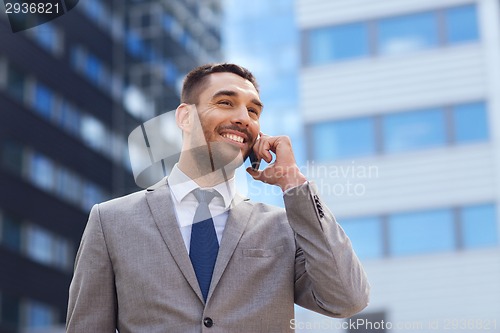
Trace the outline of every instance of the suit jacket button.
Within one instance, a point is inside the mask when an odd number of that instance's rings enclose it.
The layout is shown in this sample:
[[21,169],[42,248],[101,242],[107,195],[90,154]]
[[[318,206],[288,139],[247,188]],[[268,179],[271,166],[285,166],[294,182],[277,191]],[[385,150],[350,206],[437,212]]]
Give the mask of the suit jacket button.
[[208,327],[209,328],[213,326],[213,320],[209,317],[205,317],[203,321],[204,326]]

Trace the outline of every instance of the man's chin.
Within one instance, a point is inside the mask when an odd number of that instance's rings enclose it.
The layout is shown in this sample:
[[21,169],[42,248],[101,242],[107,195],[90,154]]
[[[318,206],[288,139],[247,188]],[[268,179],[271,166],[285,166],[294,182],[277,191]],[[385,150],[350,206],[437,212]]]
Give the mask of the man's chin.
[[210,142],[210,151],[212,158],[214,170],[225,168],[231,168],[235,169],[242,165],[247,156],[243,159],[243,154],[240,148],[234,145],[229,144],[224,142]]

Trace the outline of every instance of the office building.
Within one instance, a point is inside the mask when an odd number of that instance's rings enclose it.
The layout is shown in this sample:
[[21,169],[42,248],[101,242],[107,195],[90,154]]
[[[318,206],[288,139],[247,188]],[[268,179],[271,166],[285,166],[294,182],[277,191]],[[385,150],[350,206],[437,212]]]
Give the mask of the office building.
[[57,325],[64,326],[69,285],[72,275],[74,259],[92,204],[137,190],[128,156],[127,137],[130,132],[144,121],[176,106],[178,102],[180,77],[194,66],[219,57],[220,34],[218,26],[220,11],[218,1],[121,2],[117,1],[84,0],[66,14],[52,21],[18,33],[12,33],[4,12],[0,18],[1,41],[0,46],[0,267],[0,332],[18,332]]
[[[500,3],[496,0],[393,0],[379,1],[357,0],[297,0],[296,7],[301,34],[302,66],[300,76],[300,97],[307,136],[309,169],[327,202],[348,234],[368,273],[372,288],[370,306],[358,317],[373,322],[389,322],[391,327],[380,328],[377,332],[445,331],[476,332],[487,327],[493,331],[500,330],[500,253],[499,240],[500,168]],[[340,332],[369,332],[371,327],[352,327],[307,314],[296,331],[306,332],[306,324],[317,325],[317,331]]]
[[[295,157],[300,165],[305,164],[305,147],[303,139],[303,131],[298,96],[298,74],[300,55],[298,46],[299,36],[294,17],[294,2],[287,0],[270,1],[264,0],[249,1],[241,0],[224,0],[224,6],[225,18],[223,28],[223,45],[224,57],[226,61],[239,64],[249,69],[256,76],[260,90],[260,97],[264,104],[264,111],[260,118],[261,131],[266,134],[273,135],[288,135],[293,142]],[[246,179],[246,187],[239,190],[252,199],[271,204],[283,206],[281,190],[277,187],[256,182],[249,176],[239,181],[240,186]],[[261,170],[266,166],[264,161]]]

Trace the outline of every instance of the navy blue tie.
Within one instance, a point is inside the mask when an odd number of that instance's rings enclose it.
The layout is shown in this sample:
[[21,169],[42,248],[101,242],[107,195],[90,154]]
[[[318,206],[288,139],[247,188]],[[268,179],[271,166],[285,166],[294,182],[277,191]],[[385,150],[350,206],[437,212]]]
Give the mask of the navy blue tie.
[[208,294],[218,252],[219,246],[213,221],[208,206],[210,202],[216,195],[215,191],[207,191],[199,189],[192,191],[199,203],[194,216],[191,234],[190,249],[189,255],[204,299],[206,301]]

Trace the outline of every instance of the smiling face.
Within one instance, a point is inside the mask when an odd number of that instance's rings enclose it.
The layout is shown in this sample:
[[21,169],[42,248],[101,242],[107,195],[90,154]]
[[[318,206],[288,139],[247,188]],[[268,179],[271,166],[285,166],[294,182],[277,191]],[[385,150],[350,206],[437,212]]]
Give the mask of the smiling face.
[[[217,169],[235,159],[239,152],[243,158],[241,162],[248,156],[258,136],[260,129],[259,119],[263,107],[257,91],[251,82],[235,74],[227,72],[210,74],[205,88],[198,97],[195,113],[191,115],[190,125],[184,129],[184,150],[207,145],[210,156],[212,167]],[[199,162],[203,156],[199,156],[195,159]],[[195,117],[199,117],[199,122]]]

